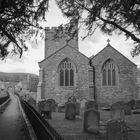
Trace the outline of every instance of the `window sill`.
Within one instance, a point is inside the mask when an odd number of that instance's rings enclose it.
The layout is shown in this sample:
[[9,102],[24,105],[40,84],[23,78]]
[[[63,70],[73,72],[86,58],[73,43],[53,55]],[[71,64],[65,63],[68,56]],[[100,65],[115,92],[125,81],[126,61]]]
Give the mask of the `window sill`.
[[114,88],[119,86],[117,85],[105,86],[102,85],[102,88]]
[[77,87],[75,86],[59,86],[60,88],[67,89],[73,89]]

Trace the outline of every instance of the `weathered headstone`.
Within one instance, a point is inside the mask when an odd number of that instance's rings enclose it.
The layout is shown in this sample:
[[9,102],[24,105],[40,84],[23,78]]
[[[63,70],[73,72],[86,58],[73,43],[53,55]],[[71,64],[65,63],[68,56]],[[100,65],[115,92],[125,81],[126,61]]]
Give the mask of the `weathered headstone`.
[[85,108],[85,104],[88,100],[84,98],[83,97],[80,101],[80,108]]
[[91,108],[95,110],[98,110],[98,105],[95,101],[91,100],[90,99],[87,103],[86,101],[86,109],[90,109]]
[[118,101],[120,102],[117,102],[113,104],[112,103],[111,110],[111,119],[114,120],[121,119],[119,120],[124,120],[125,116],[124,111],[124,102],[122,101]]
[[84,113],[87,100],[88,99],[82,98],[80,101],[80,114],[83,115]]
[[129,101],[130,102],[125,103],[131,107],[131,109],[133,109],[135,108],[135,105],[136,101],[133,99]]
[[65,104],[61,104],[63,103],[59,104],[58,103],[57,108],[58,112],[65,112]]
[[112,120],[108,122],[106,128],[107,140],[128,140],[127,126],[126,125],[124,121],[120,120]]
[[78,102],[75,103],[76,109],[76,115],[80,115],[80,103]]
[[47,119],[51,119],[52,117],[52,111],[51,102],[49,101],[43,100],[45,101],[40,101],[38,104],[39,111],[44,118]]
[[140,109],[140,100],[137,100],[135,106],[136,109]]
[[98,134],[99,132],[99,127],[100,117],[100,113],[96,110],[93,109],[89,109],[85,111],[84,114],[84,124],[83,122],[84,126],[83,125],[84,132]]
[[50,102],[51,109],[52,111],[56,111],[56,103],[54,99],[47,99],[47,102]]
[[43,109],[44,111],[44,108],[46,100],[41,100],[43,101],[39,101],[38,104],[38,111],[40,114]]
[[127,104],[126,105],[125,103],[124,108],[125,115],[131,115],[132,113],[131,106]]
[[74,120],[76,116],[76,107],[75,103],[69,102],[67,102],[65,108],[65,118],[69,120]]

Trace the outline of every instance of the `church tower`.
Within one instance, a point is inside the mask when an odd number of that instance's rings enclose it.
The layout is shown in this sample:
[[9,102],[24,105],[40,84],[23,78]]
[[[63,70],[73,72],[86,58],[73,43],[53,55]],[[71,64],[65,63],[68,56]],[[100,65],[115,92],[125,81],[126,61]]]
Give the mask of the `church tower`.
[[46,27],[45,30],[45,58],[46,58],[60,49],[67,45],[67,44],[74,48],[78,50],[78,35],[77,33],[74,37],[70,37],[68,34],[67,35],[65,30],[62,26],[61,32],[57,27],[51,27],[53,28]]

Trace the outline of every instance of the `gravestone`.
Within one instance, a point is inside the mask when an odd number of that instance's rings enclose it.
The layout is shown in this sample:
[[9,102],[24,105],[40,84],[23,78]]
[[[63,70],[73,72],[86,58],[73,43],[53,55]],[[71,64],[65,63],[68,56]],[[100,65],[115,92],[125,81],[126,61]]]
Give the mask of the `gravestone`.
[[140,107],[140,100],[137,100],[135,106],[136,109],[139,109]]
[[124,102],[123,101],[119,101],[117,102],[113,104],[112,103],[111,110],[111,119],[114,120],[121,119],[119,120],[124,120],[125,116],[124,111]]
[[42,110],[44,110],[46,100],[41,100],[43,101],[39,101],[38,104],[38,111],[40,114]]
[[47,102],[50,102],[51,106],[50,104],[51,107],[51,110],[55,112],[56,110],[56,103],[54,99],[47,99]]
[[84,98],[83,97],[80,101],[80,114],[83,115],[85,110],[86,103],[88,100]]
[[76,107],[75,103],[69,102],[67,102],[65,106],[65,119],[72,120],[74,120],[76,116]]
[[106,128],[107,140],[128,140],[127,126],[126,125],[124,121],[120,120],[112,120],[108,122]]
[[84,124],[83,122],[84,127],[83,125],[84,132],[90,133],[97,134],[99,133],[99,129],[100,117],[100,113],[98,111],[91,108],[89,109],[84,112]]
[[135,107],[135,103],[137,102],[133,99],[128,102],[126,104],[132,108],[130,109],[134,109]]
[[76,115],[80,115],[80,103],[78,102],[75,103],[76,109]]
[[57,108],[58,112],[65,112],[65,104],[61,103],[57,105]]
[[38,104],[39,111],[44,118],[47,119],[51,119],[52,117],[52,111],[51,102],[50,101],[42,100],[44,101],[40,101]]
[[124,108],[125,115],[131,115],[132,113],[131,106],[127,104],[126,105],[125,103]]
[[88,100],[84,98],[83,97],[80,101],[80,108],[85,108],[85,104]]
[[86,108],[87,110],[91,108],[95,110],[98,110],[98,104],[93,100],[88,100],[90,101],[86,102]]
[[29,105],[30,105],[36,109],[36,102],[31,96],[27,101]]

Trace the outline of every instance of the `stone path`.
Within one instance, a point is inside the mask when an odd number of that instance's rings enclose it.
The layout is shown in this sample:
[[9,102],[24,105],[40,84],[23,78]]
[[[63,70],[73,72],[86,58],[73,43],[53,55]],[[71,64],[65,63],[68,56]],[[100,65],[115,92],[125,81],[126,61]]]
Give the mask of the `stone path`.
[[17,98],[12,93],[10,96],[11,100],[3,112],[3,113],[0,114],[0,139],[3,140],[30,140],[27,128],[22,115],[20,110],[19,107]]

